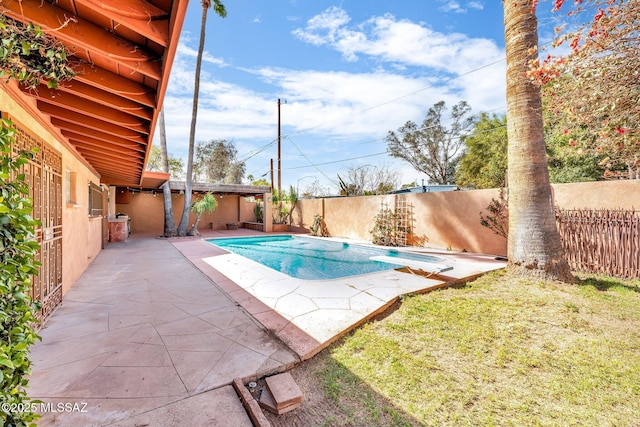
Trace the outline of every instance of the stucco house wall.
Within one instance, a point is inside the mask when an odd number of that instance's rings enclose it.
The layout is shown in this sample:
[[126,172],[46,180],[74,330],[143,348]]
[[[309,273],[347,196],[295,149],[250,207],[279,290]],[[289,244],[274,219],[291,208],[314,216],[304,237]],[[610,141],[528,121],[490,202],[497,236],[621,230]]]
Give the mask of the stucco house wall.
[[[102,218],[89,218],[88,211],[88,182],[100,183],[99,177],[80,161],[76,154],[60,143],[58,139],[28,113],[21,105],[17,103],[4,91],[0,90],[0,111],[7,113],[12,120],[21,128],[30,135],[46,143],[54,150],[61,154],[63,175],[62,184],[62,246],[63,250],[62,263],[62,289],[63,295],[67,292],[101,250],[102,244]],[[76,191],[76,200],[74,204],[67,204],[64,196],[67,190],[64,175],[65,169],[75,173]]]

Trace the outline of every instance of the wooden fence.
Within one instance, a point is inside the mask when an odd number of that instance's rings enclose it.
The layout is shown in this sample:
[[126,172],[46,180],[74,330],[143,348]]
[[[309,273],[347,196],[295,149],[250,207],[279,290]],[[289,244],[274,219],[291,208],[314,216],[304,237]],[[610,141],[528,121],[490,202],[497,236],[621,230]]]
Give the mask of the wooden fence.
[[636,279],[640,278],[640,212],[632,210],[556,210],[556,218],[558,227],[567,259],[572,269],[580,271],[605,274],[610,276]]

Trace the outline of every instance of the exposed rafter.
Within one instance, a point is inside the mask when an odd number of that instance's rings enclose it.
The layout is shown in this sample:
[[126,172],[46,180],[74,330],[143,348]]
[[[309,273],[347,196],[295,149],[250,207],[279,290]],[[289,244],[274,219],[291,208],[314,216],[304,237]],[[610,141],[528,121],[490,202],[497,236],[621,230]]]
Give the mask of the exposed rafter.
[[22,105],[26,105],[42,118],[42,122],[49,123],[54,134],[66,138],[65,143],[71,145],[101,176],[101,182],[114,185],[139,186],[142,182],[144,167],[164,94],[189,0],[0,0],[0,11],[10,18],[25,23],[34,23],[65,45],[71,54],[69,60],[77,74],[72,80],[53,90],[42,84],[34,90],[8,91],[12,96],[22,96]]

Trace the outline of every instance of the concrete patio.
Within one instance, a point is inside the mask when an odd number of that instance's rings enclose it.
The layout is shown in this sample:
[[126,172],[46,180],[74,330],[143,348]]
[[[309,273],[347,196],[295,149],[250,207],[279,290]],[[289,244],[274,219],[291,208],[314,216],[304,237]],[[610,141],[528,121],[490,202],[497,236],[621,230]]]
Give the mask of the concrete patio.
[[29,396],[47,403],[79,404],[71,412],[47,410],[43,414],[38,426],[137,426],[196,425],[219,426],[252,426],[251,422],[231,385],[234,378],[259,377],[288,369],[299,360],[297,356],[279,341],[268,334],[263,327],[227,296],[217,285],[195,268],[168,241],[149,237],[132,236],[127,242],[110,244],[105,248],[66,295],[62,304],[40,332],[43,340],[32,347],[33,372],[30,381]]
[[251,426],[251,422],[231,385],[234,378],[253,379],[288,370],[297,363],[312,356],[347,332],[388,307],[403,294],[422,292],[502,267],[504,263],[489,256],[422,249],[442,257],[455,268],[444,275],[428,277],[392,270],[344,279],[313,281],[294,279],[212,245],[203,238],[255,235],[255,231],[241,229],[232,231],[206,230],[201,238],[178,238],[167,240],[135,235],[125,242],[108,245],[65,296],[62,304],[40,332],[43,339],[32,348],[33,371],[28,395],[49,404],[79,404],[79,410],[69,411],[44,410],[39,426],[159,426],[172,425]]

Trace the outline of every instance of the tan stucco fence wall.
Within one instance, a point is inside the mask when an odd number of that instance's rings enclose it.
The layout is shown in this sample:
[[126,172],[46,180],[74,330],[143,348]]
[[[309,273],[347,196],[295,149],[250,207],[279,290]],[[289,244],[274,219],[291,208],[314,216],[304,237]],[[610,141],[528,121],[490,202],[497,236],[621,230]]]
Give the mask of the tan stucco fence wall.
[[[116,203],[116,213],[125,213],[131,218],[131,233],[138,233],[155,235],[159,236],[163,234],[164,226],[164,198],[161,191],[154,193],[146,192],[132,192],[129,197],[129,203]],[[226,229],[226,223],[252,222],[256,220],[253,210],[255,203],[248,201],[243,197],[234,195],[215,195],[218,205],[213,213],[206,213],[202,216],[198,227],[200,230],[209,228],[220,229]],[[172,206],[176,227],[181,219],[184,204],[184,195],[172,194]],[[189,227],[195,222],[196,216],[192,213],[189,218]],[[192,202],[198,199],[199,195],[193,195]]]
[[[481,190],[412,194],[396,196],[370,196],[301,200],[294,214],[294,224],[308,229],[312,223],[315,214],[323,215],[329,232],[332,236],[367,240],[371,239],[370,231],[374,225],[374,218],[384,201],[393,206],[394,197],[402,197],[413,207],[414,245],[500,255],[506,255],[507,241],[480,224],[480,215],[494,198],[499,198],[499,189]],[[640,209],[640,180],[621,180],[615,181],[563,184],[553,184],[554,204],[561,209],[587,208],[594,209]]]
[[[411,243],[415,245],[498,255],[506,255],[507,241],[480,224],[480,212],[486,214],[485,210],[493,198],[499,198],[499,189],[377,196],[345,197],[300,200],[293,213],[293,225],[308,231],[315,214],[323,214],[330,236],[364,240],[371,240],[370,230],[374,227],[374,218],[383,203],[393,207],[395,198],[403,198],[413,208],[413,234]],[[616,181],[564,184],[553,184],[553,193],[556,206],[563,209],[582,208],[604,209],[640,209],[640,181]],[[131,193],[130,203],[116,205],[117,211],[130,215],[132,232],[161,235],[163,231],[163,201],[162,192],[155,195],[144,193]],[[199,229],[209,228],[212,223],[215,229],[226,229],[226,223],[255,221],[253,210],[255,203],[238,196],[216,196],[219,205],[214,213],[203,215]],[[184,197],[175,193],[172,197],[176,225],[180,219]],[[196,218],[191,214],[190,225]]]

